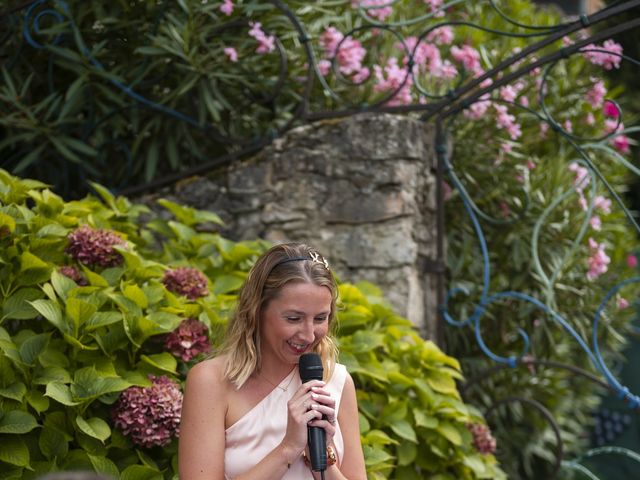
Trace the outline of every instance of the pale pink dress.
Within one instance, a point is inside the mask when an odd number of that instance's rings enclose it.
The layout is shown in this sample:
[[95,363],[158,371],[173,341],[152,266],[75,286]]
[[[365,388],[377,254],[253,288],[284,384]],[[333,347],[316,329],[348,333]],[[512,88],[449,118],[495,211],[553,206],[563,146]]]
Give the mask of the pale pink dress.
[[[225,432],[225,479],[232,479],[250,469],[275,448],[282,440],[286,431],[287,419],[287,402],[295,393],[301,385],[298,368],[294,368],[288,376],[262,400],[239,420],[228,428]],[[337,363],[331,378],[328,382],[326,387],[336,401],[336,412],[339,411],[342,392],[347,374],[345,366]],[[292,465],[281,480],[312,480],[313,476],[301,457]],[[345,449],[340,427],[336,422],[336,432],[333,440],[335,445],[338,458],[342,458]]]

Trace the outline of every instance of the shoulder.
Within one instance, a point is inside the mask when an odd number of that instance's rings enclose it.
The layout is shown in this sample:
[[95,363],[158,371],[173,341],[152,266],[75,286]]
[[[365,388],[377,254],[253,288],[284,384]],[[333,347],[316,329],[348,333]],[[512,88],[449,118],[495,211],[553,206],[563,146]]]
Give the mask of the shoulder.
[[229,384],[224,375],[225,361],[224,356],[214,358],[201,361],[190,369],[187,375],[187,390],[212,391],[218,396],[222,393],[226,391]]

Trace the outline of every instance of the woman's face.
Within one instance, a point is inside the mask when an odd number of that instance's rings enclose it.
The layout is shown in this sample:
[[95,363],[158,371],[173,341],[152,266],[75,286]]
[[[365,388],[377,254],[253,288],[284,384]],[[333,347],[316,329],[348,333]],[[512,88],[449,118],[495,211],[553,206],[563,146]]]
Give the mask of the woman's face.
[[297,364],[300,356],[311,351],[328,332],[332,298],[329,288],[309,283],[297,282],[286,284],[280,291],[279,295],[268,303],[266,307],[261,313],[261,352],[262,360],[273,359],[289,364]]

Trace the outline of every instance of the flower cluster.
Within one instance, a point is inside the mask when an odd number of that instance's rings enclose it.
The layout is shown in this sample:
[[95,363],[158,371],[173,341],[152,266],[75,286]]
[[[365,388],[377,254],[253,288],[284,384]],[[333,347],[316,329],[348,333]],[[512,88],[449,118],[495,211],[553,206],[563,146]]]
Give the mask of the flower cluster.
[[359,83],[365,80],[369,77],[369,69],[361,65],[366,55],[366,51],[358,40],[350,38],[344,38],[343,34],[333,27],[327,27],[320,37],[320,45],[323,50],[325,58],[320,61],[318,65],[322,75],[326,75],[330,72],[331,64],[330,60],[334,57],[340,73],[344,75],[353,75],[352,82]]
[[148,375],[153,384],[148,387],[131,387],[122,392],[111,413],[115,426],[131,439],[134,444],[147,448],[167,445],[172,438],[179,436],[179,427],[182,403],[182,393],[177,383],[164,376],[158,376]]
[[234,5],[232,1],[233,0],[223,0],[223,3],[220,5],[219,10],[227,16],[233,15],[232,14],[234,9]]
[[260,54],[265,54],[271,52],[275,49],[275,39],[273,35],[266,35],[261,26],[261,22],[248,22],[251,28],[249,32],[249,36],[253,37],[258,42],[258,46],[256,52]]
[[470,423],[465,425],[472,435],[474,447],[483,455],[492,454],[496,451],[496,441],[487,425],[476,423]]
[[600,46],[593,44],[588,45],[582,49],[584,55],[592,64],[601,66],[606,70],[610,70],[614,68],[619,68],[623,51],[623,47],[612,39],[607,40]]
[[125,241],[113,231],[100,229],[93,229],[87,225],[83,225],[68,235],[68,242],[65,252],[71,255],[76,261],[89,266],[96,265],[102,267],[112,267],[120,265],[123,261],[123,257],[113,248],[116,245],[124,245]]
[[184,267],[180,267],[165,272],[162,282],[169,291],[185,296],[191,300],[206,296],[208,294],[207,283],[207,277],[196,268]]
[[610,257],[605,252],[605,243],[599,243],[590,237],[588,241],[589,242],[590,256],[588,260],[588,265],[589,269],[587,273],[587,277],[589,280],[593,280],[603,274],[608,270],[608,265],[610,262]]
[[61,266],[58,270],[61,274],[71,279],[81,286],[85,286],[89,284],[86,279],[76,267],[72,266]]
[[193,318],[189,318],[182,321],[178,327],[165,338],[165,347],[175,356],[180,358],[185,362],[190,360],[201,353],[208,353],[211,349],[208,339],[208,329],[205,324]]

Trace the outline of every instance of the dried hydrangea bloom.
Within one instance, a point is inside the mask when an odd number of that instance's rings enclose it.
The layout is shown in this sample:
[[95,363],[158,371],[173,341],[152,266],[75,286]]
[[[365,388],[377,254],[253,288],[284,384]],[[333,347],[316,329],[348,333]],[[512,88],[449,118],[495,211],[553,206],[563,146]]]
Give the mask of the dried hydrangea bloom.
[[67,277],[71,279],[77,284],[81,286],[85,286],[88,285],[87,279],[83,276],[77,268],[73,266],[63,266],[58,269],[58,272]]
[[169,291],[185,296],[191,300],[208,295],[207,282],[207,277],[196,268],[184,267],[179,267],[172,270],[167,271],[164,276],[162,282]]
[[472,434],[474,447],[483,455],[492,454],[496,451],[496,441],[487,425],[476,423],[472,424],[470,423],[466,425],[468,429]]
[[146,387],[131,387],[122,392],[111,413],[115,426],[121,430],[123,434],[129,436],[134,444],[147,448],[167,445],[175,437],[179,436],[179,427],[183,395],[178,384],[164,376],[149,375],[153,385]]
[[208,353],[211,349],[208,338],[208,329],[205,324],[193,318],[189,318],[182,321],[178,327],[165,338],[165,347],[175,356],[180,358],[184,361],[188,361],[202,353]]
[[65,250],[75,260],[87,266],[113,267],[122,264],[124,258],[112,247],[116,245],[124,245],[125,241],[113,231],[102,229],[93,229],[87,225],[83,225],[68,235],[68,244]]

